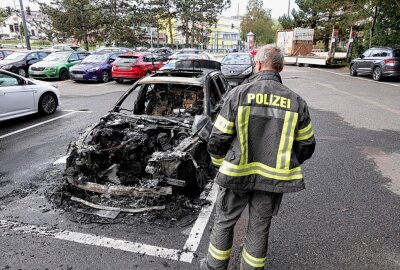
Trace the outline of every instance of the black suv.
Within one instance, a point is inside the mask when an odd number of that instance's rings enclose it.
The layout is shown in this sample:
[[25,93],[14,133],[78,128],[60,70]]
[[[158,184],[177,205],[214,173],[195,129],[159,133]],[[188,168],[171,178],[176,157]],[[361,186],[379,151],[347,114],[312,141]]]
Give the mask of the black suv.
[[400,49],[394,49],[386,47],[376,47],[366,50],[360,57],[355,59],[351,61],[350,66],[350,75],[355,76],[358,74],[372,74],[373,79],[377,81],[381,80],[384,77],[400,77]]
[[11,72],[16,73],[21,76],[26,77],[28,74],[28,70],[31,65],[38,62],[43,60],[47,56],[51,53],[47,51],[18,51],[9,55],[2,60],[0,60],[0,68]]

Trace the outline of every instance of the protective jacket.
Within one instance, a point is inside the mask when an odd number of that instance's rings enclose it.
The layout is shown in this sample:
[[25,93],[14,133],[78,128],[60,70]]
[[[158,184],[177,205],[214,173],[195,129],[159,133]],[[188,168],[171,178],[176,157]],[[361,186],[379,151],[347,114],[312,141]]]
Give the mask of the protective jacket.
[[302,170],[300,165],[306,160],[312,156],[315,148],[315,140],[307,103],[298,95],[282,84],[279,74],[271,71],[262,71],[245,83],[235,88],[227,94],[220,112],[215,122],[209,139],[208,150],[214,164],[219,167],[219,172],[215,180],[216,183],[223,187],[235,190],[260,190],[279,193],[294,192],[304,189],[304,182]]

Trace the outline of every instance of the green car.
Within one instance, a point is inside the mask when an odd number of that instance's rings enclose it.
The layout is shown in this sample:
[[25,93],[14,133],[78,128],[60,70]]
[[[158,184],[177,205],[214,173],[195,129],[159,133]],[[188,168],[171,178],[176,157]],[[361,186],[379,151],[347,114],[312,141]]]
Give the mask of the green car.
[[41,61],[30,66],[29,71],[29,76],[32,78],[41,79],[45,79],[56,78],[61,80],[65,80],[69,78],[69,69],[73,66],[81,62],[89,53],[85,52],[78,52],[68,51],[66,52],[56,52],[51,54],[45,58]]

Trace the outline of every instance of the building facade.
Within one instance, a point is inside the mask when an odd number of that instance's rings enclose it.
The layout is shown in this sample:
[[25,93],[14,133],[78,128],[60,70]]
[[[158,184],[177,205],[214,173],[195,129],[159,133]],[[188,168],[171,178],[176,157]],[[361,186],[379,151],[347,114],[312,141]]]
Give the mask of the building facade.
[[[0,24],[0,37],[4,39],[21,39],[21,31],[20,27],[22,23],[21,14],[15,12],[7,17],[3,24]],[[41,13],[37,11],[31,11],[30,14],[25,14],[26,18],[27,26],[28,27],[30,36],[34,38],[44,38],[45,34],[40,32],[40,29],[36,26],[41,23],[45,22],[45,16]]]

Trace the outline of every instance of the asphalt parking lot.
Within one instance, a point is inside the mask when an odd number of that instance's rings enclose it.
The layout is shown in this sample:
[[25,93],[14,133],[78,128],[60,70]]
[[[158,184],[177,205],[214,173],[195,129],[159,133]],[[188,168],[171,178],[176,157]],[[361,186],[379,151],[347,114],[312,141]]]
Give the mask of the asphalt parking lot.
[[[345,69],[302,68],[287,66],[282,74],[284,84],[300,94],[308,103],[311,109],[318,144],[315,157],[304,165],[308,190],[286,196],[279,214],[272,223],[268,266],[275,269],[400,269],[400,233],[398,225],[400,206],[400,180],[398,174],[400,147],[397,143],[400,139],[400,82],[394,79],[377,82],[368,77],[350,77]],[[131,83],[119,84],[111,82],[105,84],[91,83],[77,83],[70,81],[55,81],[62,93],[62,105],[54,115],[45,117],[34,115],[0,123],[0,237],[1,269],[197,269],[198,259],[206,255],[211,223],[213,219],[212,204],[206,206],[201,210],[200,215],[184,226],[168,226],[122,220],[110,224],[89,223],[70,219],[65,210],[57,208],[46,199],[46,194],[57,184],[61,182],[67,148],[87,126],[98,121],[129,87]],[[234,247],[236,251],[231,269],[239,269],[236,265],[238,250],[246,228],[246,214],[238,225]],[[211,202],[215,200],[216,186],[208,195]]]

